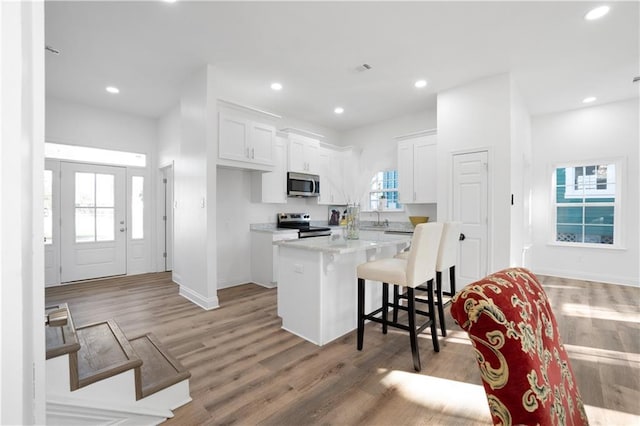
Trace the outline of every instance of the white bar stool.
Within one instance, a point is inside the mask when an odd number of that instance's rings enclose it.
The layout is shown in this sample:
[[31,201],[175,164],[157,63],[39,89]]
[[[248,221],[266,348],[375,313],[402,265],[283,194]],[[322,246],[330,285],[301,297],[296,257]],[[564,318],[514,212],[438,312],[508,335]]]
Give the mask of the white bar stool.
[[[444,226],[435,268],[436,272],[436,282],[435,291],[439,320],[442,336],[446,336],[446,328],[444,312],[444,307],[451,303],[450,299],[444,302],[443,295],[451,296],[456,293],[455,286],[455,265],[457,261],[457,253],[459,244],[460,233],[462,222],[445,222]],[[442,272],[449,271],[450,283],[450,292],[442,293]],[[399,304],[400,299],[406,298],[406,296],[397,293],[397,287],[394,291],[394,304]],[[398,258],[408,258],[410,252],[403,252],[395,256]],[[417,286],[418,289],[428,291],[430,295],[432,293],[425,286]],[[394,320],[397,320],[397,310],[394,310]]]
[[[436,327],[433,293],[433,282],[435,278],[435,266],[443,228],[442,223],[424,223],[416,226],[411,243],[411,249],[406,259],[396,258],[385,258],[361,264],[357,267],[358,285],[358,318],[357,349],[362,350],[363,344],[365,320],[381,323],[383,333],[387,334],[387,327],[392,326],[409,332],[414,368],[418,372],[421,368],[418,347],[417,335],[430,325],[434,352],[440,352]],[[365,280],[379,281],[383,284],[382,307],[367,314],[364,313]],[[388,285],[393,283],[395,291],[400,286],[407,287],[407,307],[399,305],[399,300],[389,303]],[[414,289],[424,283],[429,294],[428,299],[415,299],[414,294]],[[397,313],[399,309],[408,311],[408,325],[397,322]],[[416,327],[416,313],[429,318],[424,324]],[[428,312],[416,309],[415,302],[428,303]],[[390,305],[394,310],[394,321],[388,321],[387,315]],[[381,313],[381,318],[376,316]]]

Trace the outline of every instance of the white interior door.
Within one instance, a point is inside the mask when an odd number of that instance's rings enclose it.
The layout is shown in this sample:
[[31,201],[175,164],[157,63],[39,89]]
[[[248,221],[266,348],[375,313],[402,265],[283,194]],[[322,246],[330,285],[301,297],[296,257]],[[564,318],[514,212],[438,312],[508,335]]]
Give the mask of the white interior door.
[[61,282],[67,282],[116,275],[126,274],[126,240],[127,236],[126,213],[126,169],[121,167],[91,165],[86,164],[61,162],[61,263]]
[[459,257],[456,270],[458,275],[456,286],[458,290],[468,284],[482,278],[487,275],[488,250],[488,156],[486,151],[453,155],[453,220],[462,222],[461,232],[464,236],[460,243]]

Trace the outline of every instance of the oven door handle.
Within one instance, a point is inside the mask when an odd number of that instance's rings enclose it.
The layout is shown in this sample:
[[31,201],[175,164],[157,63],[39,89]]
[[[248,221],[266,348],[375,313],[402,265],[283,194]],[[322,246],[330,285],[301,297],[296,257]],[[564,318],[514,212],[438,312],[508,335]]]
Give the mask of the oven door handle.
[[328,236],[332,235],[330,230],[328,231],[309,231],[299,232],[299,238],[319,237],[320,236]]

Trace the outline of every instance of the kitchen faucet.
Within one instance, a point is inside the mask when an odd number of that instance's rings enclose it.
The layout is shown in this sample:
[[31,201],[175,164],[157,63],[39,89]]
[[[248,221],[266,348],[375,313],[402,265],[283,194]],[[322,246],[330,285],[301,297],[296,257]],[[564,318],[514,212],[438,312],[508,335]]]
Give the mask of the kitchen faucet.
[[388,226],[389,223],[387,219],[385,219],[384,223],[380,221],[380,212],[379,210],[375,210],[375,212],[377,215],[377,220],[374,224],[374,226]]

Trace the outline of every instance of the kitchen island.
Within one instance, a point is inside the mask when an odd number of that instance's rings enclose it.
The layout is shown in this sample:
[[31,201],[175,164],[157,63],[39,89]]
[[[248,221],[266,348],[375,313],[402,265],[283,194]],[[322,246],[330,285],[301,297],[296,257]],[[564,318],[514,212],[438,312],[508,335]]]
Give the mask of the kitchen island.
[[[340,235],[276,242],[279,247],[278,256],[278,268],[279,272],[277,300],[278,315],[282,318],[282,328],[320,346],[321,346],[357,328],[357,280],[356,269],[359,264],[379,258],[391,257],[409,245],[411,237],[406,235],[390,235],[379,232],[363,233],[359,240],[344,240]],[[382,285],[368,283],[366,290],[365,311],[369,311],[381,306]]]

